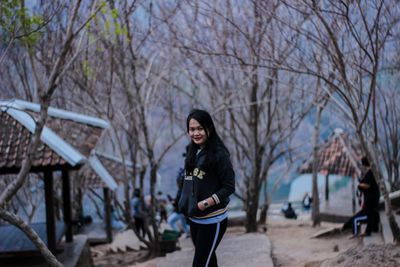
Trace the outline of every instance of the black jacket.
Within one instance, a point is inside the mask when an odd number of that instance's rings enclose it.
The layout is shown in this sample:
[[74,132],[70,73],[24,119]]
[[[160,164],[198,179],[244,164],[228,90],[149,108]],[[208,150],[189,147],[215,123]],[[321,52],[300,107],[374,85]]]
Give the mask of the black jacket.
[[369,189],[364,189],[359,186],[358,185],[358,189],[364,194],[364,202],[365,208],[369,210],[371,209],[375,209],[378,207],[380,194],[379,188],[376,182],[375,178],[371,169],[369,169],[365,174],[360,181],[360,183],[364,183],[370,185]]
[[[206,154],[204,150],[200,151],[196,158],[194,170],[190,173],[185,170],[185,177],[181,196],[179,200],[179,212],[191,217],[204,217],[218,210],[226,208],[229,202],[229,197],[235,190],[235,176],[228,152],[221,148],[216,151],[214,167],[206,171],[202,166],[205,160]],[[212,197],[217,204],[202,211],[198,209],[197,203],[209,197]]]

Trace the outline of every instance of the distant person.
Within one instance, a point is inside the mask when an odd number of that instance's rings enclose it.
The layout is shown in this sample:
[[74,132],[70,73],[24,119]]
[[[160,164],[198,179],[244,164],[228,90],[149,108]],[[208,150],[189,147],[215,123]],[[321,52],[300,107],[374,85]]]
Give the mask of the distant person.
[[168,199],[163,195],[162,191],[158,191],[157,196],[157,209],[160,215],[160,224],[164,221],[166,224],[167,222],[167,207]]
[[282,211],[284,214],[285,218],[292,219],[297,219],[297,215],[292,207],[291,201],[290,203],[289,201],[288,205],[283,208],[282,207]]
[[189,228],[187,224],[185,215],[183,214],[178,212],[178,201],[180,197],[181,193],[184,176],[184,169],[180,168],[178,175],[176,179],[176,182],[178,189],[175,199],[170,198],[170,201],[173,206],[173,210],[172,214],[168,217],[168,222],[174,231],[180,232],[180,230],[177,224],[178,220],[179,221],[186,235],[186,237],[190,237]]
[[83,227],[87,224],[93,223],[92,222],[93,220],[91,216],[90,215],[84,216],[83,209],[84,208],[79,208],[77,214],[78,212],[78,216],[77,225],[78,229],[82,228]]
[[308,191],[304,196],[302,202],[304,212],[305,211],[309,211],[311,207],[312,201],[312,197],[309,196]]
[[230,153],[217,133],[212,119],[209,113],[203,110],[194,109],[189,114],[186,122],[187,132],[191,140],[185,162],[185,175],[182,189],[182,193],[178,204],[180,212],[184,213],[189,219],[191,235],[195,248],[193,263],[192,267],[218,266],[215,252],[227,228],[228,216],[227,208],[229,201],[229,197],[235,190],[235,175],[230,158]]
[[112,229],[121,230],[119,229],[124,229],[126,228],[126,224],[118,218],[117,212],[113,206],[111,206],[111,225]]
[[144,224],[144,212],[141,200],[140,199],[141,191],[137,187],[134,192],[134,197],[131,204],[132,206],[132,219],[134,223],[137,232],[143,236],[144,238],[146,234]]
[[361,160],[362,166],[365,173],[358,183],[358,188],[362,193],[364,197],[364,201],[365,211],[367,218],[367,225],[364,235],[368,236],[371,235],[371,232],[378,232],[379,228],[379,215],[378,208],[380,193],[379,188],[377,184],[373,173],[371,169],[370,164],[367,157],[364,156]]

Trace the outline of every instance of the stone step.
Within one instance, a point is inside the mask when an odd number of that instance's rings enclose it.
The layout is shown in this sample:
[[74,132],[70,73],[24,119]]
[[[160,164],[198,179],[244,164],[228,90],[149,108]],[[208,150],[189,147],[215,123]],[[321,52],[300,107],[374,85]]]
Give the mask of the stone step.
[[379,233],[371,233],[371,235],[369,236],[364,236],[363,239],[363,243],[364,245],[377,244],[384,244],[384,242],[381,233],[377,232]]
[[[380,216],[381,228],[383,240],[385,244],[392,244],[393,242],[393,236],[390,227],[389,222],[384,210],[381,210],[379,214]],[[400,216],[398,215],[394,215],[397,223],[400,227]]]
[[[377,244],[384,244],[384,242],[381,231],[377,233],[372,232],[370,236],[363,236],[362,239],[364,245]],[[361,233],[365,233],[366,226],[367,226],[366,224],[362,224],[361,227]]]

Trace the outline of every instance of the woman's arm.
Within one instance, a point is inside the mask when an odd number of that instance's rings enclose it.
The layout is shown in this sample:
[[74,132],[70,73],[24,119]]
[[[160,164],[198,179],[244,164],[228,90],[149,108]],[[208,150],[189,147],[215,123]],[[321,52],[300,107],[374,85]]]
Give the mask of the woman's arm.
[[216,170],[218,179],[219,179],[221,184],[221,188],[211,196],[205,199],[198,202],[198,208],[202,211],[209,207],[213,206],[220,203],[224,199],[229,197],[235,190],[235,174],[228,153],[222,152],[217,158]]

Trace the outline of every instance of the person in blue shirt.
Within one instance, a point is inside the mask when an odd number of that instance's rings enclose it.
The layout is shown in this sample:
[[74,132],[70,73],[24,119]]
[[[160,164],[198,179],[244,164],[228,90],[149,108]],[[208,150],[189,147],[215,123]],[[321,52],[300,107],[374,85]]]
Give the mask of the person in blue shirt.
[[134,223],[137,232],[143,236],[144,238],[146,234],[144,226],[144,213],[142,203],[140,199],[140,193],[141,195],[140,189],[135,189],[134,193],[134,197],[131,203],[132,207],[132,219]]

